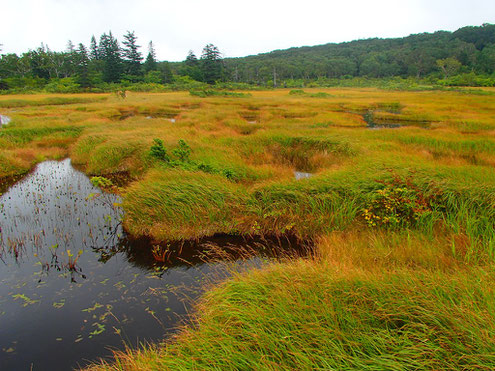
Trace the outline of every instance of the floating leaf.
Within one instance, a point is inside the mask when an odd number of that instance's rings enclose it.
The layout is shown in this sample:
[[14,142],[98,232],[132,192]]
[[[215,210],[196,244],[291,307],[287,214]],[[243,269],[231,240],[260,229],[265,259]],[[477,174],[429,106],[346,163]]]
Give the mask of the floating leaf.
[[93,307],[90,307],[82,310],[83,312],[87,312],[89,313],[95,311],[95,310],[103,307],[103,305],[99,303],[95,303]]
[[53,302],[52,306],[58,309],[62,308],[65,304],[65,299],[63,299],[59,302]]
[[21,299],[24,301],[23,306],[24,307],[34,304],[40,301],[41,300],[35,300],[31,299],[23,294],[16,294],[11,296],[15,299],[13,300]]

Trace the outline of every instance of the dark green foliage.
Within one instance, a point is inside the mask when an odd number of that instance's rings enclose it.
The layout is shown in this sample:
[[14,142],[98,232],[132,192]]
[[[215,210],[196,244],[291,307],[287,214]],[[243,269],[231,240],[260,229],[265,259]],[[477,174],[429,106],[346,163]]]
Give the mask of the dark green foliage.
[[436,61],[452,57],[461,63],[460,72],[468,72],[473,68],[481,70],[480,62],[484,63],[482,69],[484,73],[493,73],[495,65],[478,58],[484,50],[495,44],[495,25],[484,25],[480,27],[466,27],[453,33],[442,31],[431,34],[424,33],[396,39],[367,39],[338,44],[328,44],[309,47],[293,48],[242,58],[233,58],[225,59],[225,74],[230,80],[268,85],[273,78],[273,70],[276,69],[278,82],[290,87],[292,81],[299,79],[303,81],[362,76],[380,78],[395,76],[408,77],[424,77],[428,75],[440,75]]
[[150,151],[150,155],[153,157],[166,162],[170,162],[170,157],[169,157],[165,148],[162,140],[157,138],[154,139],[154,144],[151,146]]
[[76,81],[81,87],[86,88],[91,86],[91,82],[89,76],[89,62],[90,62],[87,51],[84,45],[80,42],[77,54],[76,72],[77,70]]
[[99,49],[100,53],[100,57],[103,62],[103,80],[106,82],[119,82],[122,74],[123,67],[122,63],[121,52],[117,39],[114,38],[111,32],[108,35],[104,33],[100,39]]
[[148,72],[157,70],[157,66],[156,55],[153,45],[152,41],[150,41],[148,47],[148,54],[144,64],[144,69],[145,73],[149,73]]
[[376,124],[374,120],[374,116],[373,111],[369,110],[363,115],[363,118],[365,122],[366,122],[368,126],[373,126]]
[[172,151],[173,155],[177,157],[180,161],[184,162],[189,161],[189,157],[191,152],[191,149],[187,143],[182,139],[181,138],[178,142],[178,147],[173,150]]
[[453,36],[467,43],[474,44],[478,50],[483,50],[484,47],[490,44],[493,44],[495,40],[495,25],[486,23],[479,27],[468,26],[459,29],[453,33]]
[[215,84],[216,81],[220,80],[222,76],[223,66],[221,55],[217,47],[212,44],[208,44],[204,47],[201,59],[201,68],[203,75],[203,81],[209,84]]
[[304,90],[300,89],[294,89],[289,92],[289,95],[304,95],[307,93]]
[[289,92],[289,95],[300,96],[302,96],[314,98],[327,98],[332,96],[333,95],[324,92],[310,93],[306,93],[304,90],[300,89],[294,89]]
[[178,142],[178,146],[171,151],[173,156],[173,159],[169,156],[162,140],[160,139],[154,139],[154,144],[151,146],[149,155],[164,162],[164,166],[172,168],[176,168],[193,172],[201,172],[211,174],[217,174],[222,176],[231,181],[236,182],[246,175],[239,171],[230,167],[223,167],[209,163],[206,163],[202,161],[197,162],[190,159],[191,148],[182,138]]
[[95,36],[93,35],[91,39],[90,46],[90,52],[89,56],[91,60],[96,60],[100,59],[100,55],[98,46]]
[[128,31],[124,36],[122,54],[123,58],[125,67],[125,73],[136,76],[141,74],[141,62],[143,59],[142,54],[137,50],[141,47],[137,43],[137,38],[133,32]]
[[168,62],[161,62],[158,66],[158,70],[160,73],[160,82],[163,84],[167,84],[172,83],[174,79],[172,71]]
[[203,81],[203,73],[201,69],[200,63],[197,58],[195,54],[190,50],[189,53],[185,61],[179,70],[179,74],[183,76],[188,76],[197,81]]

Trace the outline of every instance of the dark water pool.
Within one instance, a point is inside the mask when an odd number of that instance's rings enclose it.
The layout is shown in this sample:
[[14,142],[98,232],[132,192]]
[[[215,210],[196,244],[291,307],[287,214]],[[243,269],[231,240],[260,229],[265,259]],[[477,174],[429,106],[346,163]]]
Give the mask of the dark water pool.
[[259,257],[241,260],[234,264],[235,269],[258,266],[265,260],[261,256],[272,256],[284,249],[294,247],[291,241],[249,241],[224,237],[181,245],[152,246],[148,241],[128,239],[122,229],[118,196],[104,193],[92,186],[88,178],[72,167],[69,159],[60,162],[52,161],[42,163],[29,175],[8,189],[4,187],[0,202],[0,370],[67,370],[110,355],[112,349],[123,349],[126,345],[134,347],[143,342],[158,341],[173,333],[186,316],[192,302],[201,292],[205,280],[227,276],[229,269],[217,260],[207,263],[202,250],[208,248],[223,252],[231,258],[238,249],[257,251]]

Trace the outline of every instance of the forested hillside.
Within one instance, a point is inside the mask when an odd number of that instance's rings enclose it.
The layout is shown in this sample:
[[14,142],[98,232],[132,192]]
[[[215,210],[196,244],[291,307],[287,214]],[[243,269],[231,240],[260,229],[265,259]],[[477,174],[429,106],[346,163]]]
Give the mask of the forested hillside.
[[439,31],[432,34],[424,33],[396,39],[369,39],[337,44],[330,44],[308,47],[294,48],[242,58],[225,59],[229,81],[257,82],[275,79],[302,79],[307,80],[323,78],[337,78],[353,76],[364,76],[378,78],[395,76],[408,77],[423,77],[433,74],[438,74],[447,78],[459,73],[474,72],[480,74],[492,74],[495,70],[495,25],[485,24],[480,27],[465,27],[453,32]]

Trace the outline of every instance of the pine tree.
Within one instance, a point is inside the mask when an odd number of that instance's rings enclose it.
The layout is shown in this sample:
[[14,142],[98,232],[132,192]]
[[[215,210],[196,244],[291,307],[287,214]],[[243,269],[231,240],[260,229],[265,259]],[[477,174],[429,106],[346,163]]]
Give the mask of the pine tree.
[[100,54],[96,39],[94,35],[93,35],[91,39],[90,50],[89,58],[93,61],[101,59],[100,58]]
[[190,50],[186,58],[185,63],[187,66],[194,67],[198,66],[199,64],[198,60],[196,56],[192,50]]
[[137,38],[133,32],[127,31],[126,35],[124,35],[124,39],[123,44],[125,46],[122,51],[124,62],[126,66],[126,73],[133,75],[141,75],[141,62],[143,59],[142,54],[137,50],[141,47],[137,43]]
[[66,77],[74,75],[76,71],[77,59],[78,59],[77,54],[77,52],[75,46],[72,42],[71,40],[68,40],[66,51],[66,52],[63,57],[63,71],[62,75]]
[[153,45],[152,41],[150,41],[148,47],[148,54],[146,60],[144,64],[144,69],[146,73],[157,70],[157,66],[156,55]]
[[81,87],[86,88],[91,86],[89,75],[89,64],[90,60],[89,59],[87,50],[85,46],[80,42],[77,52],[77,66],[76,68],[77,72],[76,81]]
[[122,72],[122,61],[120,48],[117,39],[112,36],[111,30],[108,35],[104,33],[100,39],[99,49],[100,53],[100,57],[103,61],[103,80],[106,82],[119,82]]
[[223,67],[223,62],[219,51],[217,47],[212,44],[207,44],[203,50],[201,58],[201,67],[203,74],[203,81],[209,84],[213,84],[222,77]]
[[180,70],[180,75],[188,76],[197,81],[204,81],[202,70],[200,64],[200,62],[195,55],[191,49],[187,56],[183,66]]

